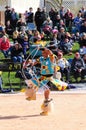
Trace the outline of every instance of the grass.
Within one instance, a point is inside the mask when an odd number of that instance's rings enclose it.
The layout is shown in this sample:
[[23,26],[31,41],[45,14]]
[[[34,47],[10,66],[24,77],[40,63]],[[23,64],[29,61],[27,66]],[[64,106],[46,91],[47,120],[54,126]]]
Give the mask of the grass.
[[75,51],[76,53],[79,49],[79,45],[80,44],[76,43],[74,44],[72,50],[73,48],[72,53],[72,55],[67,55],[63,56],[67,59],[72,58],[74,58]]
[[[20,79],[19,78],[15,78],[15,73],[17,72],[11,72],[10,75],[10,83],[9,85],[8,72],[2,72],[3,84],[3,88],[10,88],[11,87],[16,90],[20,90],[21,88]],[[74,53],[79,50],[79,44],[77,43],[75,43],[73,47],[73,54],[71,55],[65,55],[63,56],[67,59],[72,58],[74,57]],[[4,56],[0,51],[0,60],[2,58],[3,60]],[[74,81],[74,80],[71,76],[71,80]],[[24,87],[23,85],[22,87]]]

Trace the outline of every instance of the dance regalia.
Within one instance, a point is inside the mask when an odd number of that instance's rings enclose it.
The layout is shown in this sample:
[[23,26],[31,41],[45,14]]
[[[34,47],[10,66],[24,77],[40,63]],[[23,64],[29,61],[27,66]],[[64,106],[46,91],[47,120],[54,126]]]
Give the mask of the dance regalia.
[[[41,66],[40,75],[37,75],[37,72],[36,74],[33,68],[36,66],[33,66],[35,62],[33,59],[31,61],[30,61],[28,57],[24,63],[22,71],[23,69],[24,78],[25,76],[25,81],[27,85],[26,92],[25,92],[27,97],[25,98],[28,100],[36,100],[36,93],[39,88],[43,88],[44,89],[44,93],[45,99],[42,104],[41,106],[42,112],[39,114],[44,115],[48,115],[48,113],[52,111],[53,107],[53,104],[52,99],[48,98],[50,97],[48,96],[50,91],[49,90],[51,86],[50,87],[49,83],[51,84],[52,82],[52,86],[54,85],[57,89],[58,90],[63,90],[67,88],[67,84],[59,80],[54,78],[53,76],[55,71],[56,66],[55,62],[51,62],[54,60],[51,60],[51,59],[53,55],[51,56],[52,55],[48,56],[45,60],[45,58],[41,56],[39,59],[39,63],[41,63]],[[26,76],[25,72],[26,72],[31,75],[30,76],[29,80]],[[31,67],[30,63],[33,65]],[[33,61],[33,63],[31,62],[32,61]]]
[[[29,78],[28,80],[25,76],[25,81],[27,85],[28,86],[26,90],[29,90],[30,92],[30,95],[32,92],[32,95],[34,95],[33,93],[37,93],[35,92],[39,89],[37,88],[43,87],[43,89],[47,89],[45,88],[49,89],[51,87],[47,84],[50,82],[58,89],[56,90],[65,90],[67,88],[67,84],[57,79],[53,78],[54,71],[54,67],[57,65],[54,63],[52,63],[49,56],[45,59],[45,58],[41,56],[39,59],[39,61],[41,64],[41,66],[40,75],[36,75],[36,74],[33,69],[34,68],[29,65],[28,66],[28,62],[29,58],[27,58],[24,64],[23,69],[23,74],[24,72],[24,66],[26,66],[26,68],[28,71],[28,72],[31,76],[30,80]],[[30,96],[29,98],[28,95],[29,93],[26,92],[27,97],[30,101],[31,99],[31,95]],[[33,100],[35,99],[34,97]],[[34,60],[33,61],[34,63]]]

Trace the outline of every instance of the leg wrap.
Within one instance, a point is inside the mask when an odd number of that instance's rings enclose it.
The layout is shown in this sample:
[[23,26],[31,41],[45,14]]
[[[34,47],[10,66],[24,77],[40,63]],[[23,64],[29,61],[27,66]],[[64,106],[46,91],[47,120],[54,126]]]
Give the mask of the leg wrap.
[[42,105],[41,107],[42,111],[40,114],[43,115],[48,115],[51,111],[52,113],[53,108],[53,104],[52,99],[47,99],[49,100],[45,100]]
[[32,81],[30,80],[26,82],[28,87],[27,86],[25,93],[27,101],[28,100],[36,100],[36,92],[38,89],[38,87],[34,85]]

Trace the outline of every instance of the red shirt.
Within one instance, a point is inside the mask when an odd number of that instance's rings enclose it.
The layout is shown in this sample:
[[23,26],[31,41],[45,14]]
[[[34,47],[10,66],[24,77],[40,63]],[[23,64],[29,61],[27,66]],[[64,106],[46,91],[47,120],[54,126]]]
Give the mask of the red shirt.
[[1,38],[0,39],[0,50],[8,50],[10,47],[11,46],[10,43],[9,39],[7,37],[6,41],[2,41],[4,40]]

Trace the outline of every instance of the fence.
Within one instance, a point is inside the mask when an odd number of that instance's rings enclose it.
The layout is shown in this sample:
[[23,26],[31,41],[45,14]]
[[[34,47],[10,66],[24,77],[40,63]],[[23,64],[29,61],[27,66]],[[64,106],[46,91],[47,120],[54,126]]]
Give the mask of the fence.
[[[86,0],[63,0],[63,4],[65,8],[70,8],[74,15],[75,14],[76,14],[79,9],[84,5],[86,8]],[[47,12],[49,12],[49,11],[52,6],[51,1],[52,3],[52,0],[46,0],[48,1],[45,0],[45,5],[47,9]],[[58,10],[59,9],[55,4],[54,7]],[[54,3],[55,2],[53,2],[53,3]]]

